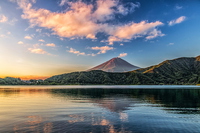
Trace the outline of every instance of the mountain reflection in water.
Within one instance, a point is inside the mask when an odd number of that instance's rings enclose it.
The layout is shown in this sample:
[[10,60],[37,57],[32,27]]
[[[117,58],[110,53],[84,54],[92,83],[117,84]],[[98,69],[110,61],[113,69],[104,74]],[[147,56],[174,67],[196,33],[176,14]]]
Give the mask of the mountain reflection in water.
[[122,89],[101,89],[97,88],[91,89],[74,89],[51,89],[47,88],[1,88],[0,91],[0,124],[0,132],[42,132],[46,133],[57,132],[64,132],[82,133],[92,132],[94,133],[103,132],[115,133],[138,132],[199,132],[200,116],[200,90],[198,89]]

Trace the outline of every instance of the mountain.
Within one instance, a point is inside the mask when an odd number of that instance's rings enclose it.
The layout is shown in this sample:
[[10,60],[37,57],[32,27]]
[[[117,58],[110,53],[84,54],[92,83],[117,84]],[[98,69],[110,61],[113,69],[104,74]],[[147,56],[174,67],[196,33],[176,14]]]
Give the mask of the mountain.
[[[68,84],[98,84],[96,85],[102,84],[123,85],[147,85],[151,84],[160,85],[158,84],[164,85],[162,84],[169,85],[173,84],[176,85],[184,85],[191,84],[195,85],[200,83],[200,56],[196,57],[189,57],[191,58],[185,57],[179,58],[172,60],[167,60],[157,65],[152,66],[145,68],[143,68],[128,72],[123,72],[119,73],[111,72],[113,73],[103,71],[101,70],[95,70],[79,72],[67,73],[68,74],[57,75],[47,79],[44,82],[44,84],[53,84],[51,85],[57,84],[61,85]],[[102,67],[107,64],[119,61],[114,58],[109,61],[104,63],[97,67]]]
[[108,61],[105,62],[99,65],[88,70],[88,71],[95,70],[101,70],[107,72],[125,72],[135,70],[139,68],[140,67],[135,66],[120,58],[116,57],[117,58],[113,58]]

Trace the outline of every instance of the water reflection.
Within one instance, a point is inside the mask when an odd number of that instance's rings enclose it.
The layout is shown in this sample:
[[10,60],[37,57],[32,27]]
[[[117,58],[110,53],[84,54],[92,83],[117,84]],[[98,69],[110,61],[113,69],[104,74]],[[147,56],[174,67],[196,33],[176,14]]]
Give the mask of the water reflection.
[[[132,132],[124,129],[125,125],[124,123],[117,122],[120,123],[119,125],[115,123],[112,119],[108,118],[108,116],[106,114],[102,113],[98,112],[100,113],[89,113],[91,114],[86,113],[73,115],[69,115],[69,116],[71,120],[68,120],[69,123],[65,125],[69,126],[70,124],[72,125],[76,125],[77,129],[74,129],[73,132],[84,132],[79,129],[80,128],[82,129],[85,131],[86,130],[96,133],[97,132],[99,132],[116,133],[121,132],[123,133],[128,132]],[[88,128],[86,129],[83,128]],[[122,119],[124,119],[123,117]]]
[[14,125],[13,130],[16,133],[23,131],[26,132],[39,132],[43,131],[45,133],[51,133],[52,131],[53,123],[50,122],[44,123],[44,119],[40,116],[27,116],[27,117],[23,119],[27,120],[25,122]]
[[98,103],[98,105],[107,109],[114,112],[120,112],[129,108],[127,107],[133,106],[134,103],[147,102],[160,106],[167,107],[164,109],[173,111],[176,110],[180,112],[178,113],[193,113],[191,112],[199,113],[200,105],[200,90],[198,89],[68,89],[66,90],[60,89],[58,90],[51,90],[51,93],[61,97],[66,97],[70,96],[70,97],[75,99],[80,98],[88,98],[94,103]]
[[66,89],[24,88],[8,89],[0,89],[0,132],[14,132],[18,133],[25,132],[42,132],[46,133],[57,132],[71,132],[75,133],[86,132],[96,133],[101,132],[117,133],[145,132],[193,132],[200,131],[199,123],[200,125],[200,90],[196,89],[120,89],[74,89]]
[[132,106],[130,105],[135,103],[136,102],[132,100],[134,99],[120,98],[119,100],[119,97],[110,97],[110,98],[94,99],[89,100],[93,103],[97,103],[95,105],[99,106],[103,108],[107,109],[112,112],[116,112],[119,113],[123,111],[129,109],[127,108]]

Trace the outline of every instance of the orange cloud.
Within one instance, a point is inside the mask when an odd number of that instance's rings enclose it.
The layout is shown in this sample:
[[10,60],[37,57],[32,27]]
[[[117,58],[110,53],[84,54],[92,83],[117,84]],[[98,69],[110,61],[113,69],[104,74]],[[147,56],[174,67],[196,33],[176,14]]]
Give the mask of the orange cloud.
[[44,50],[39,48],[28,48],[28,49],[31,53],[40,54],[46,54],[48,53]]
[[55,47],[57,46],[53,43],[49,43],[45,45],[51,47]]
[[23,38],[31,40],[33,38],[30,36],[26,36]]

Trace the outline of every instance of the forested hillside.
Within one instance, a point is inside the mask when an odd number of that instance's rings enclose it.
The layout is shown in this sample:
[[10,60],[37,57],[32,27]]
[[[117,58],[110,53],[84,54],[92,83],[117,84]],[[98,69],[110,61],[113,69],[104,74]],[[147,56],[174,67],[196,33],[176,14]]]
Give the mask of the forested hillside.
[[5,77],[7,78],[0,78],[0,85],[24,85],[27,83],[24,82],[19,78]]
[[155,84],[153,80],[143,74],[137,73],[128,72],[126,73],[112,73],[106,72],[99,70],[92,70],[94,71],[84,72],[76,72],[65,74],[54,76],[45,80],[45,84],[110,84],[115,85],[113,84],[119,85],[119,84],[123,85],[128,84]]

